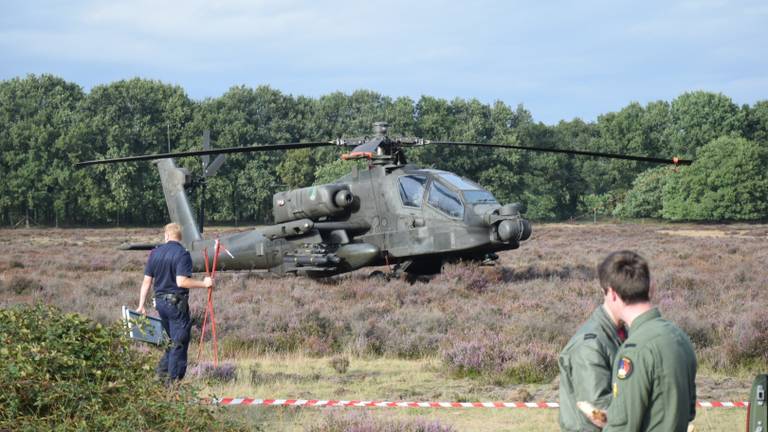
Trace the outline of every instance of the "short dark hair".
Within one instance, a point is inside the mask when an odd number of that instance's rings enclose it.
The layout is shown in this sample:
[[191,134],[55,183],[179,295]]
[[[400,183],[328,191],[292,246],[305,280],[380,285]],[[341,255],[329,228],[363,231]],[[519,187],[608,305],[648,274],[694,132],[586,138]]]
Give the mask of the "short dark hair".
[[629,304],[645,302],[649,301],[650,277],[649,269],[646,260],[636,253],[628,250],[612,252],[598,267],[598,273],[601,286],[606,293],[609,286],[616,292],[625,304]]

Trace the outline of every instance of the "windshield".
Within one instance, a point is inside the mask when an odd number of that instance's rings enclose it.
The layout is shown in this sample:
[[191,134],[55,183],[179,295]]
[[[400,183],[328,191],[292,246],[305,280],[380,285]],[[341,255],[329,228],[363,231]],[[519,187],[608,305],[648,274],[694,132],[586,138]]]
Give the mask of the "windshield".
[[476,184],[453,173],[441,172],[438,176],[458,189],[461,190],[467,204],[493,204],[498,202],[493,195]]
[[468,204],[494,204],[498,203],[494,196],[490,192],[483,190],[477,190],[471,191],[466,189],[463,193],[465,200]]

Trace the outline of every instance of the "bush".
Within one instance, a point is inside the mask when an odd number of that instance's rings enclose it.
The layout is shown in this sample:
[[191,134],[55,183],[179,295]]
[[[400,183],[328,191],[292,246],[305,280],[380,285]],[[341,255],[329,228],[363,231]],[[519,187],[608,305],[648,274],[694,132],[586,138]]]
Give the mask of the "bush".
[[355,351],[362,355],[388,355],[400,358],[418,358],[435,353],[439,346],[439,342],[447,332],[448,320],[442,312],[411,306],[407,306],[387,315],[385,319],[369,319],[364,322],[355,323]]
[[663,217],[672,220],[755,220],[768,218],[768,157],[768,148],[742,138],[722,137],[701,148],[692,166],[680,168],[680,175],[670,176],[663,190]]
[[337,373],[342,374],[346,373],[349,367],[350,363],[349,359],[345,357],[337,356],[332,358],[329,362],[331,366]]
[[39,306],[25,306],[0,310],[0,386],[4,389],[0,394],[0,430],[121,431],[150,430],[206,430],[237,429],[235,425],[221,423],[212,415],[212,408],[200,405],[194,390],[183,383],[167,389],[154,378],[154,362],[149,356],[131,348],[120,323],[105,327],[76,314],[65,314],[53,307]]
[[726,342],[726,354],[729,365],[747,364],[751,361],[764,365],[768,360],[768,317],[765,316],[763,311],[756,308],[753,308],[737,318],[733,331],[733,336]]
[[603,216],[602,215],[610,214],[615,211],[617,198],[615,193],[607,192],[609,193],[597,194],[586,194],[579,197],[578,213],[591,216],[594,214]]
[[527,383],[548,382],[558,374],[557,356],[558,352],[556,347],[534,341],[526,343],[521,343],[513,338],[489,332],[479,332],[457,337],[448,338],[447,346],[442,350],[443,361],[453,374],[460,377],[469,376],[483,376],[499,384],[514,383]]
[[337,322],[316,309],[303,309],[299,308],[271,316],[269,322],[264,330],[259,332],[247,344],[256,349],[281,352],[295,352],[300,350],[312,356],[323,356],[340,351],[350,336],[351,330],[347,323]]
[[322,356],[340,350],[343,345],[344,338],[348,335],[349,329],[342,326],[338,325],[332,320],[318,311],[313,309],[308,313],[302,316],[298,326],[293,329],[296,335],[296,339],[302,341],[299,346],[304,346],[307,350],[309,354]]
[[661,218],[662,214],[662,193],[664,186],[669,178],[676,173],[670,167],[664,166],[646,170],[638,175],[633,183],[632,189],[626,194],[622,203],[613,212],[615,216],[631,218]]
[[8,291],[18,295],[29,293],[37,291],[41,291],[43,287],[39,282],[33,279],[22,276],[14,276],[7,283],[5,289]]

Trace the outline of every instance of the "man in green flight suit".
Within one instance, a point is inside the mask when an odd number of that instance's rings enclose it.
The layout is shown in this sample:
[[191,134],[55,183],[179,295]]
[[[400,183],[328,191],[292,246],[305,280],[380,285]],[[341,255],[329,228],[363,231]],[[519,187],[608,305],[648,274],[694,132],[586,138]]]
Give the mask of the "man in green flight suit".
[[697,365],[695,354],[688,336],[677,326],[662,318],[658,310],[650,304],[650,277],[647,263],[643,258],[631,251],[620,251],[610,255],[603,264],[608,275],[607,306],[612,315],[629,326],[629,336],[617,353],[613,371],[612,400],[608,410],[605,431],[628,431],[685,432],[695,416],[696,389],[695,380]]
[[599,431],[599,427],[593,424],[577,406],[577,402],[583,401],[598,409],[606,410],[611,400],[612,368],[617,350],[623,339],[623,329],[607,308],[608,294],[608,276],[603,270],[604,265],[599,265],[598,273],[604,296],[603,303],[597,307],[585,323],[581,326],[562,351],[559,357],[560,378],[559,399],[559,421],[561,430],[570,432]]

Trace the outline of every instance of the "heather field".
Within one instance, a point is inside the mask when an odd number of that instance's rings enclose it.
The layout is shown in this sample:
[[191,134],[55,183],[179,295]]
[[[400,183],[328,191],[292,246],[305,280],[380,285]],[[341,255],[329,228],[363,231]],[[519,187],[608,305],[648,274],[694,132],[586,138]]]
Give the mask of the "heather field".
[[[447,265],[443,273],[428,283],[368,278],[369,270],[320,281],[294,277],[280,278],[259,272],[221,273],[215,299],[221,357],[231,364],[230,369],[192,378],[215,395],[288,398],[473,401],[477,400],[548,401],[557,399],[557,354],[573,332],[601,299],[594,268],[607,253],[624,248],[636,250],[649,260],[656,285],[654,300],[664,314],[686,330],[695,344],[700,365],[698,393],[703,400],[745,400],[754,373],[768,368],[768,298],[763,291],[768,284],[768,225],[700,225],[644,223],[590,224],[536,224],[532,238],[516,251],[502,253],[498,266],[480,268],[462,263]],[[0,230],[6,253],[0,260],[0,301],[3,306],[19,303],[45,302],[108,324],[118,318],[121,304],[135,308],[146,253],[115,250],[121,242],[156,242],[162,239],[158,229],[42,229]],[[336,411],[254,408],[232,409],[233,415],[284,429],[333,430],[334,425],[375,423],[384,417],[424,422],[426,430],[551,430],[556,428],[556,411],[477,412],[459,411],[340,413]],[[698,430],[732,430],[743,425],[744,410],[700,410]],[[202,317],[204,295],[201,290],[192,295],[192,313]],[[212,228],[206,236],[232,229]],[[193,361],[198,349],[194,344],[190,351]],[[199,336],[199,323],[192,336]]]

